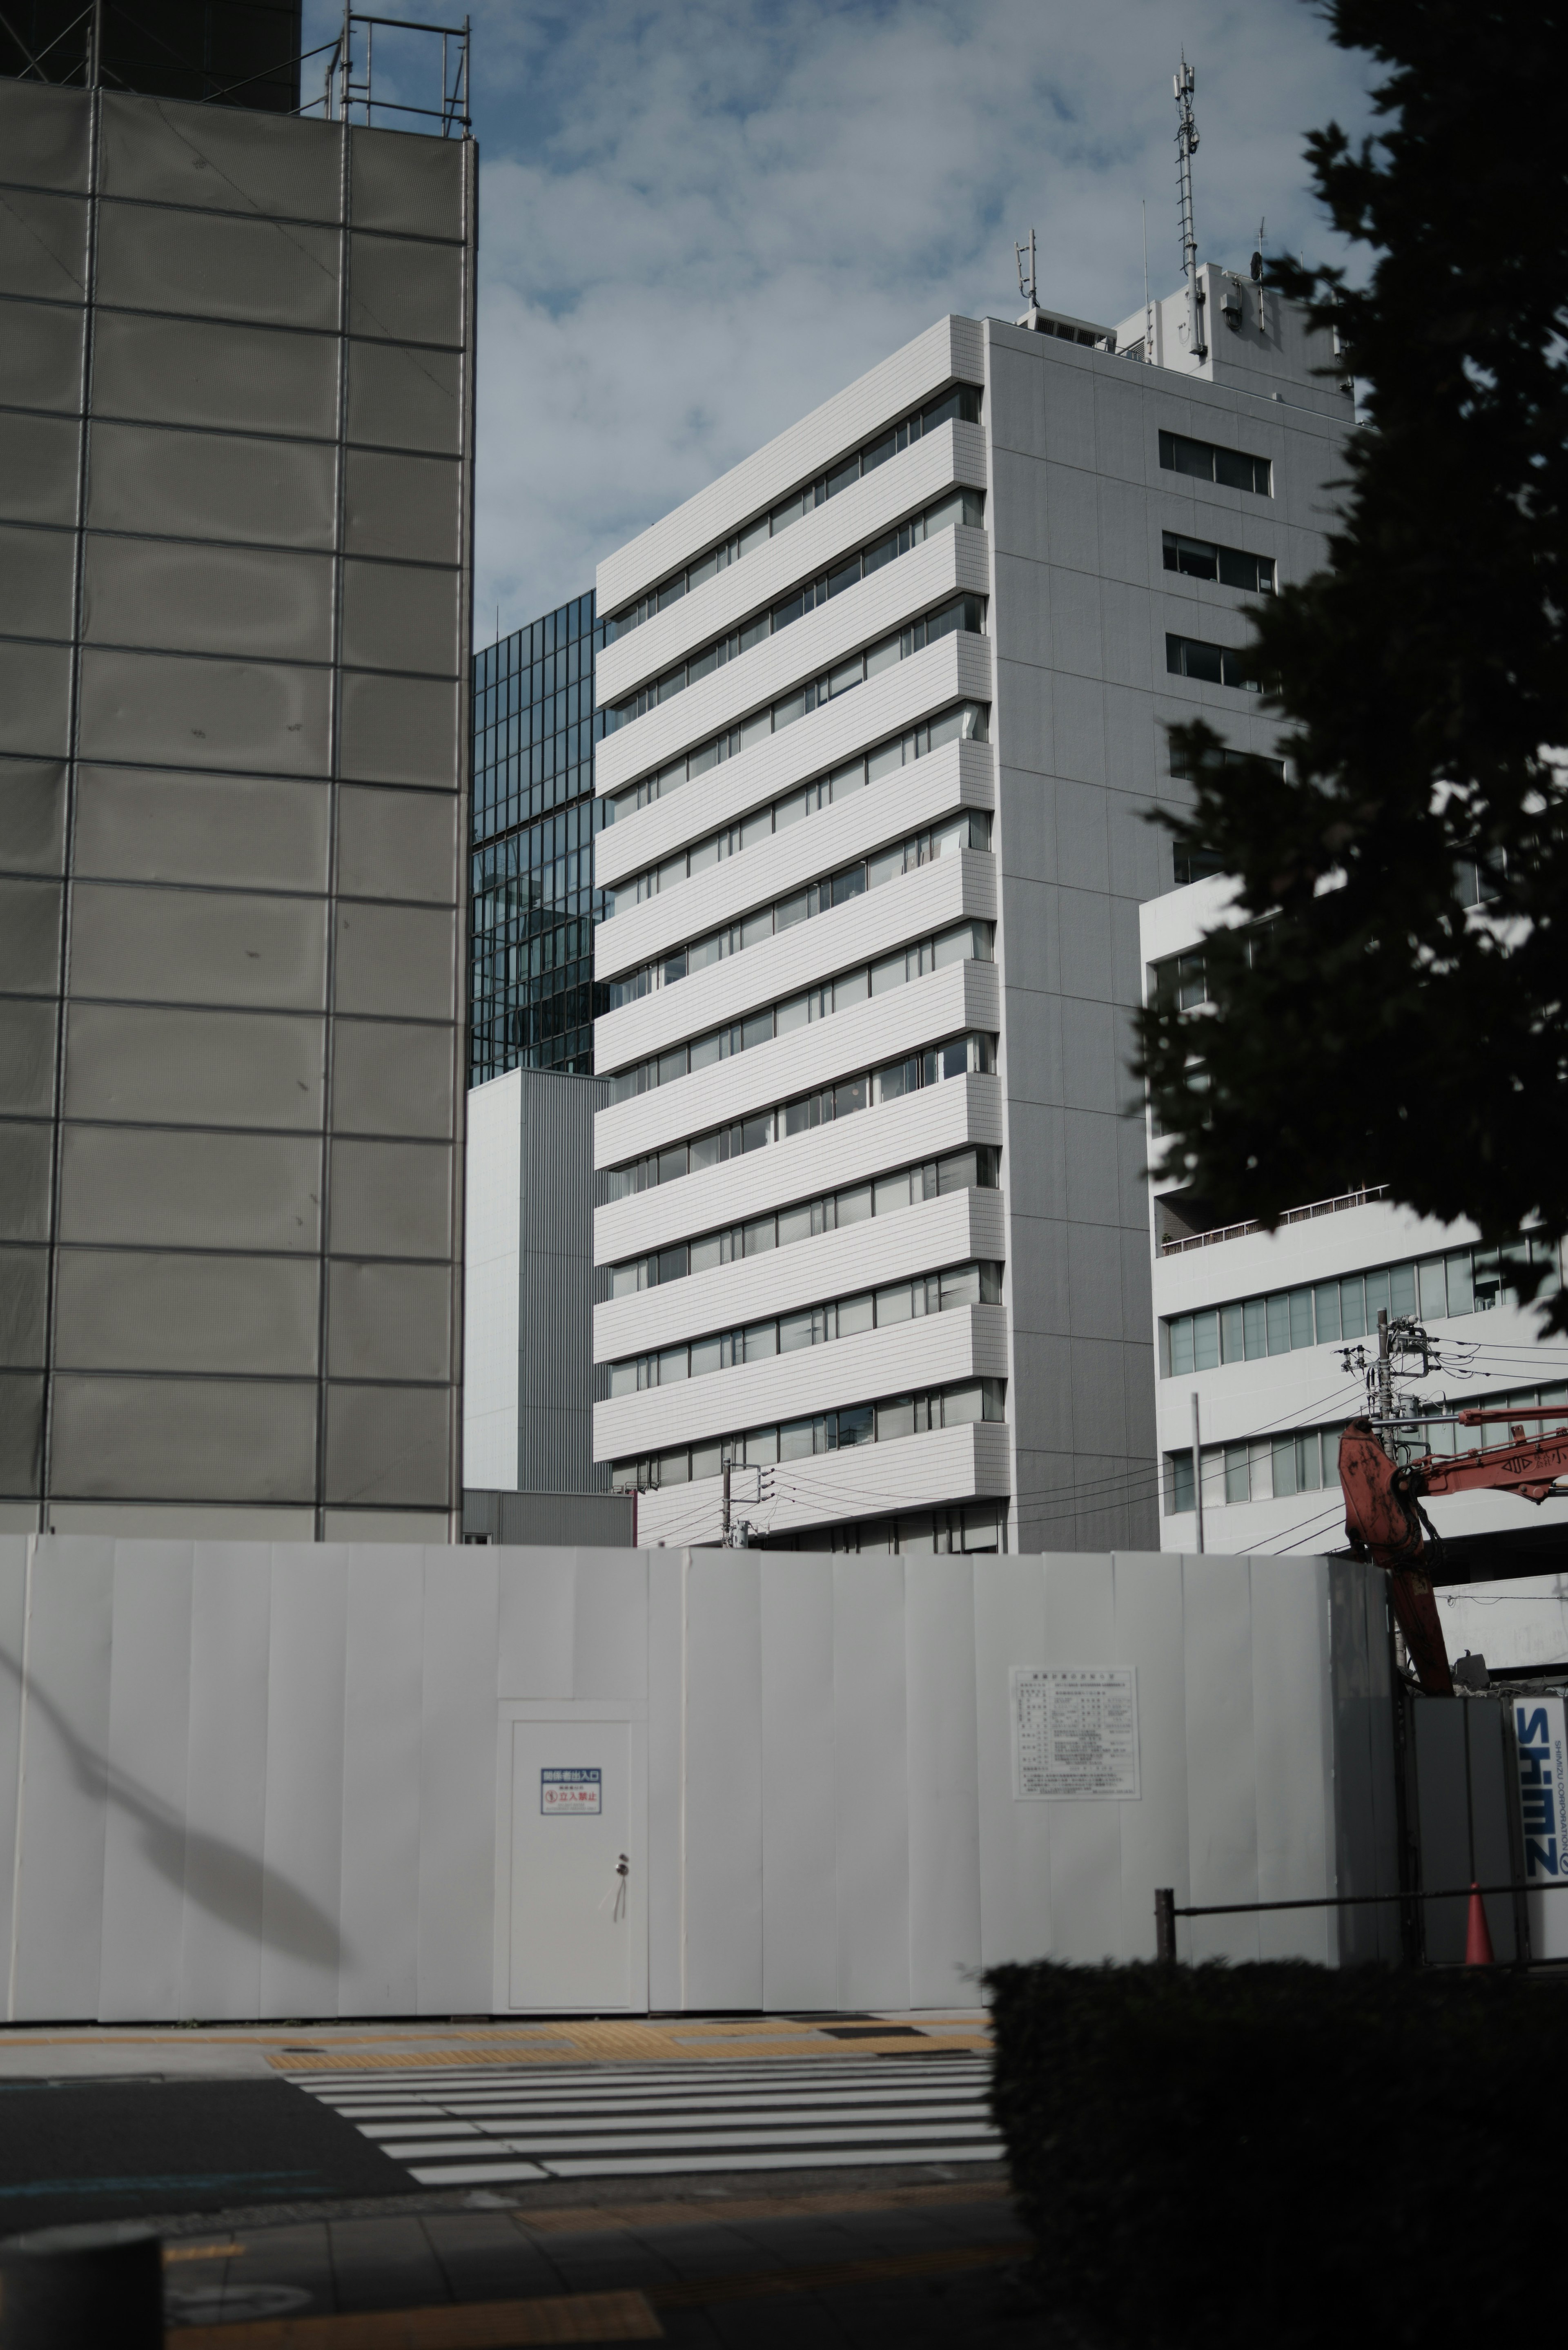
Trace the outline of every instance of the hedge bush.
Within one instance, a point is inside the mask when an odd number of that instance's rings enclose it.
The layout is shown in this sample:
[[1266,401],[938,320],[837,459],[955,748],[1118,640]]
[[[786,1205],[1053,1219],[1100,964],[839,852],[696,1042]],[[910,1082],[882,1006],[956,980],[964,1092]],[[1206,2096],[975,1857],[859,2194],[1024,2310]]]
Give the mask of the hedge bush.
[[992,2097],[1023,2216],[1036,2240],[1036,2280],[1045,2303],[1108,2350],[1191,2345],[1287,2350],[1375,2331],[1384,2344],[1495,2341],[1498,2325],[1561,2301],[1568,2122],[1568,1987],[1498,1971],[1433,1974],[1364,1967],[1338,1971],[1300,1963],[1086,1969],[1044,1963],[999,1968],[988,1977],[998,2041]]

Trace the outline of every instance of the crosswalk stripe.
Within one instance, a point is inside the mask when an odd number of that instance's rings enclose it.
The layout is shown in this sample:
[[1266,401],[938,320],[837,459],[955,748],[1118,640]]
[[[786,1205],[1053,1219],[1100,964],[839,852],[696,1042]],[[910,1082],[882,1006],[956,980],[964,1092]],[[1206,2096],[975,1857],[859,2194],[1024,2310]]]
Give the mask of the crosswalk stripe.
[[373,2080],[358,2071],[295,2073],[288,2075],[316,2094],[340,2094],[360,2098],[426,2094],[459,2083],[478,2095],[514,2090],[545,2095],[564,2086],[600,2085],[609,2075],[629,2086],[689,2083],[695,2093],[722,2088],[726,2083],[785,2085],[815,2083],[846,2087],[908,2073],[927,2080],[985,2077],[990,2063],[984,2056],[941,2055],[790,2062],[768,2058],[732,2063],[667,2061],[651,2066],[602,2061],[591,2066],[563,2064],[526,2067],[455,2065],[404,2071],[379,2070]]
[[[955,2143],[945,2140],[919,2149],[860,2146],[769,2149],[753,2155],[738,2149],[708,2155],[618,2158],[612,2160],[566,2158],[550,2162],[547,2175],[563,2178],[680,2175],[762,2169],[859,2168],[878,2164],[939,2163],[947,2168],[964,2162],[1000,2161],[1000,2142]],[[425,2174],[416,2172],[423,2183],[430,2183]]]
[[[867,2127],[864,2123],[796,2124],[767,2130],[715,2132],[696,2127],[685,2132],[609,2131],[565,2137],[532,2132],[524,2138],[491,2140],[511,2150],[548,2163],[556,2154],[628,2152],[730,2145],[757,2147],[769,2144],[839,2143],[924,2143],[937,2138],[990,2136],[990,2125],[979,2119],[935,2124],[907,2124],[896,2129]],[[383,2143],[383,2151],[400,2161],[459,2151],[449,2140],[398,2139]]]
[[994,2160],[1002,2150],[986,2103],[990,2067],[985,2059],[967,2055],[902,2066],[882,2057],[824,2065],[820,2059],[783,2066],[774,2059],[754,2059],[717,2066],[703,2063],[616,2064],[518,2068],[476,2082],[471,2067],[379,2077],[372,2090],[360,2074],[292,2074],[295,2085],[343,2118],[422,2185],[482,2185],[531,2178],[605,2176],[891,2162]]
[[654,2116],[688,2110],[719,2114],[726,2112],[793,2111],[809,2107],[830,2107],[848,2104],[892,2112],[912,2106],[945,2107],[972,2105],[974,2092],[957,2089],[941,2096],[913,2089],[867,2094],[855,2097],[804,2093],[792,2098],[774,2095],[749,2098],[738,2091],[718,2100],[682,2096],[542,2100],[536,2103],[515,2098],[479,2103],[453,2096],[413,2103],[407,2101],[371,2106],[322,2100],[346,2117],[363,2122],[388,2120],[434,2109],[480,2121],[503,2119],[513,2115],[591,2116],[602,2112],[638,2112]]

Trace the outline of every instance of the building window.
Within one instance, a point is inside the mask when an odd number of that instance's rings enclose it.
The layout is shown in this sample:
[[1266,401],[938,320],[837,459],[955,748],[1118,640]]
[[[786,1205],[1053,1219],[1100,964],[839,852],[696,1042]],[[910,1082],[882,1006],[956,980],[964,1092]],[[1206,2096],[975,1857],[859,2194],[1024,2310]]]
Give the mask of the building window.
[[978,387],[958,384],[835,464],[830,471],[796,492],[690,566],[673,575],[608,622],[605,641],[613,643],[735,562],[883,464],[926,434],[954,420],[979,423],[982,396]]
[[961,1307],[1001,1303],[1002,1267],[996,1263],[976,1261],[700,1338],[681,1346],[612,1363],[609,1374],[612,1399],[812,1347]]
[[608,899],[611,914],[630,904],[640,903],[834,805],[841,804],[871,783],[957,740],[987,741],[989,712],[985,705],[966,702],[840,765],[744,816],[742,820],[619,884]]
[[1166,639],[1168,672],[1200,681],[1220,684],[1254,693],[1262,691],[1261,681],[1251,673],[1251,656],[1221,645],[1168,633]]
[[1266,496],[1272,494],[1271,461],[1160,430],[1158,436],[1159,466],[1195,479],[1210,482]]
[[773,1466],[823,1454],[961,1426],[1000,1422],[1005,1419],[1005,1381],[989,1377],[915,1394],[891,1397],[643,1457],[617,1461],[612,1469],[612,1487],[618,1492],[684,1484],[719,1476],[727,1464]]
[[927,614],[860,653],[850,655],[829,671],[734,727],[618,792],[614,804],[622,814],[641,807],[786,726],[949,634],[963,631],[984,634],[985,598],[966,593]]
[[[1214,756],[1216,764],[1221,767],[1239,766],[1256,760],[1271,770],[1280,781],[1284,781],[1286,772],[1285,762],[1282,759],[1266,754],[1241,751],[1223,745]],[[1197,781],[1196,774],[1172,751],[1169,761],[1169,774],[1177,780]]]
[[[1201,1449],[1204,1511],[1241,1502],[1266,1502],[1337,1489],[1340,1425],[1254,1437]],[[1501,1427],[1466,1427],[1455,1418],[1459,1408],[1556,1408],[1568,1422],[1567,1381],[1538,1388],[1501,1390],[1418,1404],[1407,1429],[1399,1430],[1396,1446],[1401,1461],[1430,1455],[1450,1457],[1500,1443],[1506,1433]],[[1193,1510],[1191,1448],[1183,1448],[1165,1454],[1164,1504],[1167,1515]]]
[[1187,1011],[1208,1002],[1206,956],[1200,948],[1166,960],[1153,966],[1155,1001],[1162,1010]]
[[733,660],[945,529],[961,525],[978,528],[983,526],[983,497],[979,492],[956,490],[922,513],[867,546],[837,561],[833,569],[792,589],[789,595],[736,630],[708,644],[611,709],[607,719],[613,732]]
[[999,1152],[993,1146],[975,1145],[833,1193],[826,1194],[616,1265],[610,1273],[611,1297],[629,1295],[733,1262],[962,1190],[999,1188]]
[[[857,966],[776,1004],[763,1007],[743,1019],[671,1047],[657,1056],[617,1072],[611,1080],[611,1105],[639,1096],[827,1017],[852,1009],[873,997],[963,960],[992,961],[994,924],[971,920],[883,958],[871,966]],[[634,986],[621,996],[623,1004],[645,990]],[[843,903],[856,893],[847,890]]]
[[750,913],[726,928],[686,945],[669,948],[659,961],[608,983],[611,1011],[712,965],[821,913],[831,911],[869,890],[961,849],[990,850],[991,821],[989,815],[965,810],[941,826],[911,837]]
[[1504,1298],[1503,1268],[1508,1260],[1545,1266],[1541,1295],[1553,1295],[1561,1284],[1560,1244],[1544,1232],[1524,1235],[1513,1250],[1501,1252],[1468,1247],[1240,1300],[1203,1311],[1169,1317],[1162,1324],[1162,1375],[1171,1377],[1324,1344],[1337,1344],[1376,1336],[1379,1311],[1432,1321],[1492,1309]]
[[[753,1536],[753,1546],[777,1551],[848,1555],[1004,1553],[1007,1547],[1007,1503],[982,1502],[875,1519],[811,1524],[782,1533]],[[790,1482],[786,1471],[782,1478],[782,1490],[788,1493]],[[775,1492],[781,1490],[781,1479],[774,1480]]]
[[1459,904],[1467,910],[1479,908],[1496,901],[1501,893],[1496,867],[1506,864],[1500,851],[1490,863],[1464,859],[1456,865],[1455,895]]
[[903,1096],[912,1090],[968,1075],[995,1073],[995,1039],[984,1033],[970,1033],[872,1072],[841,1079],[827,1087],[607,1171],[607,1198],[615,1201],[724,1163],[730,1159]]
[[[1330,1427],[1261,1437],[1201,1448],[1201,1473],[1205,1512],[1236,1503],[1263,1502],[1337,1488],[1338,1484],[1338,1449],[1342,1427],[1337,1424]],[[1163,1505],[1166,1515],[1190,1513],[1194,1506],[1192,1456],[1190,1448],[1166,1453]]]
[[1221,860],[1216,853],[1203,849],[1193,850],[1178,844],[1173,852],[1173,869],[1176,888],[1181,888],[1199,879],[1214,877],[1224,869]]
[[1252,595],[1275,593],[1275,567],[1273,559],[1167,531],[1163,533],[1164,567],[1167,570],[1238,588]]
[[[1207,959],[1202,946],[1163,959],[1148,966],[1148,998],[1162,1011],[1189,1011],[1210,1001],[1207,982]],[[1242,953],[1246,967],[1253,967],[1266,951],[1271,930],[1268,920],[1248,926],[1242,933]]]

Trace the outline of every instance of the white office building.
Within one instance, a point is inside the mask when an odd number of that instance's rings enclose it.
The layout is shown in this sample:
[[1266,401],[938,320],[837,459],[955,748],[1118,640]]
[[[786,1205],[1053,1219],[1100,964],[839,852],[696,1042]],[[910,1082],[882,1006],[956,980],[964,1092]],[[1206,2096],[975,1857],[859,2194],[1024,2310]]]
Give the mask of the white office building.
[[[1427,1221],[1390,1202],[1367,1169],[1368,1184],[1334,1200],[1292,1201],[1272,1235],[1255,1223],[1218,1226],[1184,1186],[1154,1177],[1151,1201],[1162,1515],[1160,1548],[1189,1551],[1196,1546],[1191,1402],[1198,1397],[1206,1546],[1211,1550],[1312,1553],[1337,1545],[1344,1520],[1336,1454],[1344,1421],[1367,1407],[1363,1377],[1345,1351],[1376,1353],[1377,1314],[1417,1316],[1435,1345],[1431,1376],[1399,1382],[1401,1398],[1419,1415],[1403,1451],[1449,1453],[1507,1440],[1503,1427],[1467,1430],[1451,1417],[1469,1406],[1568,1404],[1568,1347],[1538,1343],[1536,1309],[1521,1309],[1506,1285],[1497,1252],[1481,1248],[1474,1226]],[[1449,1580],[1478,1580],[1556,1569],[1564,1563],[1563,1511],[1507,1495],[1476,1493],[1430,1499],[1428,1514],[1450,1552]],[[1209,877],[1148,903],[1140,913],[1147,985],[1199,1014],[1207,994],[1201,937],[1231,919],[1231,883]],[[1519,1253],[1546,1261],[1542,1296],[1553,1295],[1561,1279],[1559,1241],[1544,1232],[1522,1237]],[[1507,1646],[1490,1624],[1484,1627],[1494,1662]],[[1465,1640],[1477,1638],[1480,1617],[1466,1617]]]
[[717,1540],[727,1463],[733,1511],[767,1544],[854,1550],[1155,1548],[1159,1520],[1144,1133],[1127,1066],[1142,976],[1137,910],[1178,879],[1150,806],[1187,795],[1169,766],[1166,725],[1202,711],[1246,748],[1271,743],[1242,658],[1247,598],[1314,568],[1350,405],[1324,339],[1275,296],[1205,268],[1206,348],[1196,351],[1185,292],[1114,329],[1030,313],[1020,325],[947,317],[602,564],[597,696],[607,715],[596,778],[615,816],[597,839],[597,879],[615,898],[597,937],[597,975],[612,992],[594,1047],[612,1099],[596,1117],[597,1262],[609,1275],[594,1339],[611,1392],[596,1409],[596,1453],[638,1497],[642,1543]]

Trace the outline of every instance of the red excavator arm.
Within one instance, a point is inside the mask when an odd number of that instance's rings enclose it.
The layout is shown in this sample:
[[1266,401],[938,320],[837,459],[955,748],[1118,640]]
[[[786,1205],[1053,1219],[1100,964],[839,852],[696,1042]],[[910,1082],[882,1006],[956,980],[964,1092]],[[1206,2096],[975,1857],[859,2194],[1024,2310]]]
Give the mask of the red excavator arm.
[[1367,1419],[1349,1422],[1340,1440],[1339,1474],[1345,1504],[1347,1538],[1355,1554],[1367,1557],[1388,1573],[1390,1598],[1422,1689],[1429,1694],[1452,1695],[1453,1684],[1429,1576],[1420,1563],[1427,1548],[1418,1505],[1422,1486],[1416,1464],[1402,1466],[1388,1457]]
[[1430,1581],[1423,1565],[1427,1548],[1420,1499],[1470,1491],[1510,1492],[1538,1504],[1558,1492],[1554,1480],[1568,1471],[1568,1428],[1527,1440],[1521,1421],[1531,1419],[1568,1419],[1568,1409],[1469,1409],[1457,1416],[1468,1427],[1498,1421],[1509,1422],[1511,1443],[1453,1456],[1426,1455],[1403,1466],[1387,1457],[1368,1419],[1353,1419],[1341,1436],[1339,1465],[1346,1512],[1346,1531],[1353,1551],[1372,1560],[1388,1573],[1391,1600],[1422,1689],[1431,1694],[1452,1694],[1452,1680]]

